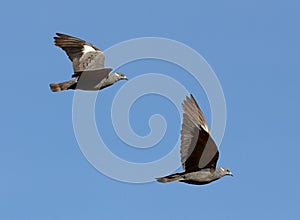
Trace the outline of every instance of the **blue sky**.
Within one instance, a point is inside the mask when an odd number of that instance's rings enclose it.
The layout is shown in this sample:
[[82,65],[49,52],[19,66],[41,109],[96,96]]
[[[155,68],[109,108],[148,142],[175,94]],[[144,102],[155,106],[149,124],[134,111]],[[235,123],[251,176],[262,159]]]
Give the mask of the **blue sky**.
[[[171,1],[119,1],[28,1],[7,1],[0,7],[2,83],[0,96],[1,100],[0,193],[0,219],[183,219],[299,219],[300,197],[299,156],[300,150],[298,142],[299,130],[299,53],[300,45],[299,14],[300,4],[296,1],[232,1],[209,3],[205,1],[175,3]],[[71,74],[71,65],[63,51],[53,45],[53,37],[56,31],[77,36],[91,42],[103,50],[117,43],[137,37],[164,37],[179,41],[194,49],[204,57],[218,76],[224,92],[227,108],[227,126],[220,150],[221,154],[218,164],[230,168],[235,176],[224,178],[206,186],[194,186],[181,183],[161,184],[156,182],[140,184],[123,183],[107,177],[99,172],[89,163],[81,152],[74,134],[72,120],[72,108],[73,92],[54,94],[49,91],[48,83],[67,79]],[[132,126],[136,133],[144,136],[149,132],[148,117],[155,113],[164,115],[169,129],[161,143],[149,150],[135,149],[123,144],[115,134],[109,116],[111,100],[125,82],[120,82],[102,91],[98,96],[96,111],[97,125],[110,149],[121,158],[135,162],[152,161],[171,150],[178,138],[180,127],[180,118],[172,104],[163,98],[155,96],[149,96],[139,100],[132,108],[130,115]],[[120,68],[129,79],[148,72],[162,72],[179,80],[195,95],[209,122],[210,111],[208,102],[202,90],[189,80],[183,70],[174,65],[157,61],[147,60],[126,65]]]

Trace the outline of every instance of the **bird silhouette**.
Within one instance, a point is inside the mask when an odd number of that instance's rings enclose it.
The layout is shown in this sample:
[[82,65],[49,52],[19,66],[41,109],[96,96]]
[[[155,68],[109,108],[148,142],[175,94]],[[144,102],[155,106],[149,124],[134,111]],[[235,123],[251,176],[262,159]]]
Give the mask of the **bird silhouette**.
[[65,51],[69,58],[72,62],[74,72],[72,76],[74,79],[68,81],[57,83],[51,83],[50,88],[53,92],[57,92],[72,89],[88,90],[95,91],[100,90],[109,86],[120,80],[128,80],[126,76],[122,73],[114,72],[116,73],[108,74],[113,70],[110,68],[104,68],[104,64],[105,56],[103,52],[92,44],[78,38],[64,34],[56,33],[57,36],[54,37],[54,41],[55,45],[59,47]]
[[157,178],[157,181],[162,183],[178,181],[190,184],[200,185],[207,184],[220,178],[227,175],[233,176],[229,169],[220,167],[216,167],[217,161],[219,157],[219,152],[215,143],[210,134],[210,132],[203,113],[192,95],[186,97],[182,104],[184,113],[183,114],[183,120],[181,132],[181,161],[184,172],[172,174],[168,176]]

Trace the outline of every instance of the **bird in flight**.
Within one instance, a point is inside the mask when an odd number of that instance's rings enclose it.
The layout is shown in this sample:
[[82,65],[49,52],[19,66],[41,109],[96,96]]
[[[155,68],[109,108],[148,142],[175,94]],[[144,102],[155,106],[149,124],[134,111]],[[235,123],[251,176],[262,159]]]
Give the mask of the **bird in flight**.
[[104,64],[105,56],[103,52],[92,44],[78,38],[64,34],[56,33],[57,37],[56,35],[54,38],[55,45],[59,47],[65,51],[69,58],[72,62],[74,72],[72,76],[74,79],[67,81],[59,83],[51,83],[50,88],[53,92],[57,92],[71,89],[90,90],[95,91],[100,90],[109,86],[120,80],[128,80],[126,76],[122,73],[114,72],[116,73],[108,74],[113,70],[110,68],[104,68]]
[[162,183],[178,181],[190,184],[201,185],[207,184],[220,178],[227,175],[233,176],[229,169],[220,167],[216,167],[217,161],[219,157],[219,151],[214,141],[210,135],[210,131],[207,124],[203,113],[192,95],[186,97],[182,104],[184,113],[183,114],[183,120],[181,132],[181,161],[184,172],[178,173],[163,177],[157,178],[157,181]]

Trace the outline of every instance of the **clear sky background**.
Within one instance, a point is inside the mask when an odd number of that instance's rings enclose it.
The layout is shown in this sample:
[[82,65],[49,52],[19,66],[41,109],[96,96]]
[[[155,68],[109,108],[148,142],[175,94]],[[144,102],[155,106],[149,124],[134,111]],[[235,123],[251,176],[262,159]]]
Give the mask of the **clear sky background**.
[[[300,2],[291,0],[283,1],[241,1],[233,0],[213,2],[203,1],[128,1],[28,1],[3,1],[0,8],[1,40],[1,98],[0,195],[0,219],[7,219],[210,219],[299,219],[300,198],[299,147],[299,115],[300,107],[299,96]],[[217,75],[223,88],[227,106],[227,128],[220,148],[221,154],[218,164],[230,168],[235,177],[227,177],[205,186],[196,186],[180,183],[162,184],[155,182],[143,184],[124,183],[109,178],[97,171],[86,159],[81,152],[74,135],[72,121],[72,91],[57,94],[51,93],[48,86],[50,82],[68,80],[71,73],[71,65],[63,51],[53,45],[54,32],[62,32],[83,38],[104,50],[119,42],[133,38],[153,36],[171,38],[192,47],[206,59]],[[114,133],[109,116],[109,108],[112,98],[125,82],[119,82],[101,93],[101,103],[97,101],[98,128],[103,132],[103,138],[114,153],[127,160],[138,162],[150,161],[158,158],[170,151],[179,137],[180,119],[171,103],[160,97],[150,96],[138,101],[131,111],[132,126],[138,134],[145,135],[149,132],[148,117],[154,113],[160,113],[165,116],[169,129],[161,144],[147,150],[131,148],[120,141]],[[149,72],[161,72],[177,79],[189,88],[184,71],[174,65],[153,61],[144,61],[119,68],[130,78]],[[202,92],[191,81],[190,91],[194,93],[205,114],[210,122],[210,107]],[[151,106],[149,101],[158,103]]]

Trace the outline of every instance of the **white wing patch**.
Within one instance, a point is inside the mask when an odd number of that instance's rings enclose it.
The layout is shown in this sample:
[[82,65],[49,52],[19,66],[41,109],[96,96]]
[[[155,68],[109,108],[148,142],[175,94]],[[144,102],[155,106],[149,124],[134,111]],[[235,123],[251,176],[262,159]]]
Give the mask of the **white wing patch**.
[[200,125],[209,135],[210,132],[208,126],[205,124],[204,125]]
[[86,53],[96,51],[94,48],[88,45],[84,45],[83,53]]

